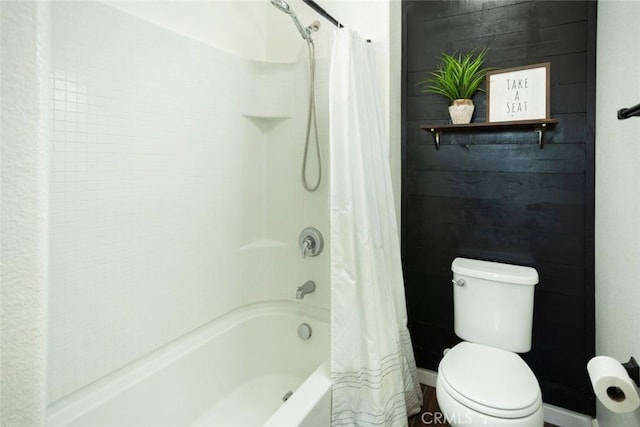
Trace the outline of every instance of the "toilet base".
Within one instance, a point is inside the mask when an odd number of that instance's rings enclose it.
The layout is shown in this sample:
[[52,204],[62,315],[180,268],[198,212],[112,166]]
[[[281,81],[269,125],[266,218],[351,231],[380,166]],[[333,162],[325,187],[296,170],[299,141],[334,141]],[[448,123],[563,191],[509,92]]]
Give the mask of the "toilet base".
[[438,404],[444,416],[451,427],[473,427],[480,426],[503,427],[544,427],[544,413],[542,405],[533,413],[525,417],[516,419],[498,418],[476,412],[458,402],[454,399],[441,387],[436,387],[436,393]]

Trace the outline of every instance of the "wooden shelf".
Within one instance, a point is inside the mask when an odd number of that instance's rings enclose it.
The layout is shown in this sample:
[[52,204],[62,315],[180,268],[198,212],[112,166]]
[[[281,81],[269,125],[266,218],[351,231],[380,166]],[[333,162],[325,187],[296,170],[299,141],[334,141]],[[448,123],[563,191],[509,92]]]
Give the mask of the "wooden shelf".
[[538,143],[541,150],[544,145],[543,133],[547,128],[552,127],[560,122],[556,119],[541,119],[539,120],[529,120],[505,122],[484,122],[464,124],[437,124],[421,126],[422,129],[432,134],[434,138],[435,149],[439,149],[440,143],[440,136],[444,133],[462,132],[499,131],[530,129],[538,134]]

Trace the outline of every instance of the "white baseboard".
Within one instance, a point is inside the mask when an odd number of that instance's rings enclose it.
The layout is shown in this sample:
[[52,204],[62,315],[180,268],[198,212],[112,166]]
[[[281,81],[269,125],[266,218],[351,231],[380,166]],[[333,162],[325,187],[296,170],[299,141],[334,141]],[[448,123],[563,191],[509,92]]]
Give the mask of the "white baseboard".
[[549,404],[544,403],[544,417],[546,422],[562,427],[597,427],[597,421],[589,416],[572,411]]
[[[598,427],[598,421],[589,416],[572,411],[545,403],[543,406],[544,408],[544,418],[546,422],[562,427]],[[418,368],[417,371],[419,382],[428,386],[435,387],[437,378],[437,372],[425,369]]]
[[435,387],[437,378],[437,372],[421,368],[418,368],[417,371],[418,378],[420,383],[428,386]]

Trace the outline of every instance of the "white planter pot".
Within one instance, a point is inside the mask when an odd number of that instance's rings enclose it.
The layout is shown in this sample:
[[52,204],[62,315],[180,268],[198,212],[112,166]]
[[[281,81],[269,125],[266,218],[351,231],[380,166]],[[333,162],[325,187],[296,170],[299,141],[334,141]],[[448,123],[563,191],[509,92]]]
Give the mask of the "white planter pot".
[[449,107],[449,113],[453,124],[466,124],[470,123],[475,108],[473,103],[471,99],[455,99]]

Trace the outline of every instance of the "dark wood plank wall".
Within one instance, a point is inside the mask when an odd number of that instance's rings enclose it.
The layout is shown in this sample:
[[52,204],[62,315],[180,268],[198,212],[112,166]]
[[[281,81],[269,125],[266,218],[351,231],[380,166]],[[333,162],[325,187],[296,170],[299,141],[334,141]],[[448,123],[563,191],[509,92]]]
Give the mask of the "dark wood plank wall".
[[[582,1],[403,1],[403,105],[402,248],[409,321],[418,366],[436,370],[444,349],[459,342],[453,331],[453,307],[450,264],[458,256],[531,266],[537,269],[541,278],[535,296],[533,350],[523,356],[540,380],[545,402],[592,415],[596,409],[585,363],[594,355],[594,216],[595,30],[596,26],[595,3]],[[488,48],[487,66],[503,68],[546,62],[551,62],[551,116],[561,122],[546,134],[544,150],[537,147],[537,135],[531,131],[518,131],[444,134],[441,148],[436,152],[431,135],[419,128],[423,125],[448,121],[447,100],[440,96],[421,93],[415,84],[437,66],[439,53]],[[476,110],[473,121],[485,121],[485,94],[475,96]]]

